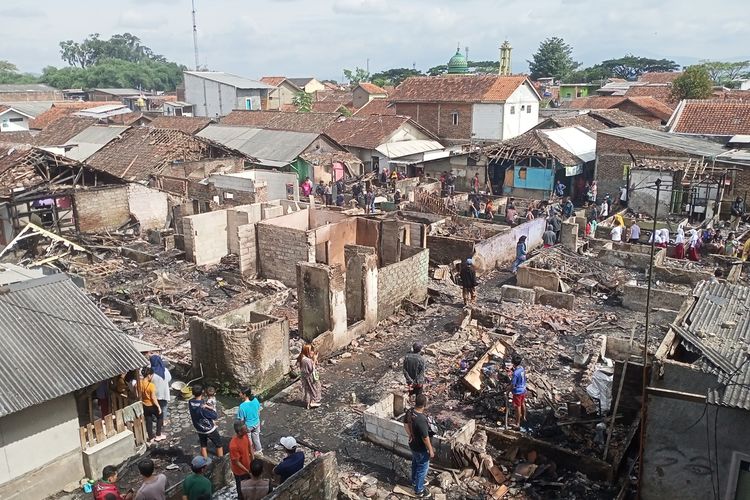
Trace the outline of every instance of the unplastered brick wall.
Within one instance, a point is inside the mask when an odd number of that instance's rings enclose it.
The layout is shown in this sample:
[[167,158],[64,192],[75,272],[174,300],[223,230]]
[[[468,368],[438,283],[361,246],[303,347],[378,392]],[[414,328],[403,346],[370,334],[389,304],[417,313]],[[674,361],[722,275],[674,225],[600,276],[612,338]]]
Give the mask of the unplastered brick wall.
[[402,245],[401,250],[402,261],[378,269],[378,280],[377,284],[378,294],[378,321],[386,318],[395,312],[401,304],[403,300],[408,298],[417,302],[423,301],[427,294],[429,255],[429,250]]
[[323,500],[334,500],[338,498],[339,488],[338,467],[335,452],[329,452],[319,456],[310,462],[302,469],[288,479],[267,496],[265,500],[306,500],[310,499]]
[[130,213],[134,215],[140,224],[141,231],[157,229],[161,229],[165,227],[168,213],[168,199],[166,193],[137,184],[130,184],[128,187],[128,200]]
[[128,199],[128,185],[119,186],[95,189],[83,189],[75,191],[74,200],[74,210],[78,231],[85,233],[98,232],[116,229],[129,221],[130,211]]
[[294,287],[297,283],[296,262],[315,262],[314,232],[264,223],[260,223],[256,226],[260,274],[265,278],[278,280],[287,286]]
[[185,248],[188,259],[198,265],[210,265],[217,264],[228,252],[227,221],[227,211],[222,211],[210,212],[189,216],[182,219]]

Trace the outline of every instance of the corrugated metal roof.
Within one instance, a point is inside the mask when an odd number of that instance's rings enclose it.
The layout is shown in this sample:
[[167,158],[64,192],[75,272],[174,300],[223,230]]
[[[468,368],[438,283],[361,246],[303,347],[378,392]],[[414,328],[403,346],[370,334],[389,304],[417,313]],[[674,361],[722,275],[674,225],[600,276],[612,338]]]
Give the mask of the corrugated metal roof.
[[318,138],[320,134],[261,129],[246,127],[218,125],[210,125],[197,134],[197,136],[211,140],[256,158],[262,163],[266,160],[288,163],[293,161],[310,146],[313,141]]
[[183,73],[221,83],[241,89],[273,89],[273,87],[258,81],[246,78],[232,74],[223,72],[208,72],[186,71]]
[[8,285],[0,294],[0,380],[3,386],[3,396],[0,400],[0,417],[45,402],[145,365],[147,361],[134,347],[126,335],[114,326],[87,296],[63,273]]
[[137,89],[129,88],[95,88],[94,91],[105,93],[118,96],[129,96],[140,95],[141,91]]
[[107,104],[86,109],[73,113],[74,115],[86,117],[101,118],[119,115],[132,112],[128,107],[122,104]]
[[654,130],[631,126],[616,128],[600,131],[597,134],[604,134],[614,136],[649,144],[674,151],[678,151],[693,155],[711,157],[727,152],[727,149],[717,143],[707,140]]
[[0,101],[0,103],[32,116],[35,117],[43,113],[51,108],[54,102],[52,101]]
[[584,162],[592,161],[595,159],[596,145],[596,139],[584,128],[577,126],[572,127],[565,127],[556,129],[542,130],[540,131],[557,144],[580,159]]
[[376,150],[389,158],[398,158],[431,151],[442,150],[443,146],[439,142],[431,140],[409,140],[405,141],[401,141],[385,143],[377,146]]
[[687,350],[703,355],[697,364],[704,371],[716,374],[718,378],[716,386],[709,389],[708,402],[713,404],[750,410],[750,330],[750,287],[727,283],[715,283],[703,282],[696,291],[697,300],[692,310],[684,322],[685,326],[675,330],[679,333],[685,331],[681,338],[681,343]]
[[59,92],[58,90],[52,87],[48,86],[44,84],[0,84],[0,93],[3,92]]
[[29,269],[9,263],[0,263],[0,286],[6,285],[44,276],[44,272],[41,268]]
[[67,141],[65,146],[76,145],[65,153],[66,157],[83,162],[110,142],[118,137],[130,127],[126,126],[108,126],[92,125]]

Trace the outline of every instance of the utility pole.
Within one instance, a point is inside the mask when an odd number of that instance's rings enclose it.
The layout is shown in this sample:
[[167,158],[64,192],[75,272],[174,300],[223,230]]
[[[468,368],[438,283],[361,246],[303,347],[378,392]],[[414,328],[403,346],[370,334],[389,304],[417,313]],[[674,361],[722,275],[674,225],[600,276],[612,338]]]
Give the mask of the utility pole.
[[195,65],[195,70],[198,71],[200,70],[198,45],[197,30],[196,17],[195,0],[192,0],[192,12],[193,34],[194,51]]
[[366,68],[367,78],[369,82],[370,69],[369,68],[370,59],[368,57],[366,60]]

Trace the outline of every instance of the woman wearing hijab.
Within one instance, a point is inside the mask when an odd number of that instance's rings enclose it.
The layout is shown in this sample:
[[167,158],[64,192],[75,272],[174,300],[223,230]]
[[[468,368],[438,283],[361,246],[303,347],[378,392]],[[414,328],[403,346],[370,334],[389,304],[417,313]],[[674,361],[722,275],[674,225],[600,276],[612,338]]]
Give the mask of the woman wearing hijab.
[[301,373],[302,385],[304,393],[304,400],[307,409],[319,407],[321,396],[321,387],[317,367],[317,353],[315,353],[311,344],[305,344],[297,360]]
[[674,259],[685,259],[685,236],[684,231],[681,225],[677,227],[677,233],[675,239],[675,246]]
[[670,238],[669,229],[661,229],[656,231],[659,233],[659,237],[657,241],[656,246],[662,248],[667,248]]
[[168,415],[168,405],[170,398],[170,389],[171,375],[160,355],[156,354],[152,354],[149,358],[150,364],[154,372],[154,376],[152,380],[156,388],[156,393],[158,402],[161,408],[163,417],[166,419]]
[[527,256],[526,236],[524,235],[519,238],[516,249],[516,258],[511,269],[514,274],[517,272],[519,266],[526,260]]
[[690,229],[690,239],[688,243],[689,247],[688,252],[688,259],[697,262],[700,260],[699,254],[698,252],[700,244],[700,240],[697,231],[694,229]]

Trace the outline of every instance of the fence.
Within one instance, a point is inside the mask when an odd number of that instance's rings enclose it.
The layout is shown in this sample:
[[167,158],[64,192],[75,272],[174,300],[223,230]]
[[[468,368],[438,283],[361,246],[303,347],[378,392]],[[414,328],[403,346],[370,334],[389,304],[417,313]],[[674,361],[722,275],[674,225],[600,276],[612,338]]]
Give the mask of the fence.
[[82,450],[86,450],[102,442],[111,437],[128,430],[133,432],[136,445],[139,446],[147,441],[147,437],[142,403],[138,401],[103,417],[102,419],[98,419],[91,423],[79,428],[79,433]]

